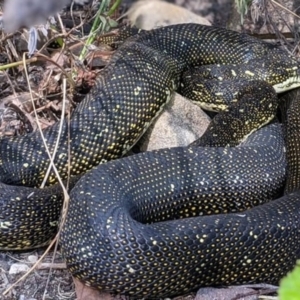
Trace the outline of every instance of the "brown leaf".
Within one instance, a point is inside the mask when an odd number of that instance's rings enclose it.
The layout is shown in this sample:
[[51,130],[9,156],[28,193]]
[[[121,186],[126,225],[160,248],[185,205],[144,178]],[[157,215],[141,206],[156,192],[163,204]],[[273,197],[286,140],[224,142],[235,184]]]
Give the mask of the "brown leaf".
[[87,286],[86,286],[77,279],[75,278],[73,278],[74,284],[75,284],[75,288],[77,299],[78,300],[112,300],[115,298],[112,296],[108,293],[104,293]]
[[[62,53],[57,51],[58,52],[54,52],[51,56],[51,59],[62,68],[66,68],[67,67],[69,63],[69,59],[66,55]],[[56,65],[49,62],[46,63],[47,67],[53,69],[57,71],[61,71]]]
[[86,58],[87,61],[89,66],[92,68],[97,68],[104,67],[107,65],[111,58],[114,52],[112,51],[107,51],[97,50],[93,52],[91,52],[89,53]]

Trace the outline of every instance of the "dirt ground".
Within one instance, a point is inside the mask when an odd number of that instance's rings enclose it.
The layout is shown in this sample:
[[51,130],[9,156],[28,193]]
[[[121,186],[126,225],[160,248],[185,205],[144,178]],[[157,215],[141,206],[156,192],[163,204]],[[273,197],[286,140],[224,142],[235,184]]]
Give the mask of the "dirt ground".
[[[45,248],[23,252],[0,252],[0,299],[5,300],[35,300],[47,299],[60,300],[65,299],[74,300],[76,299],[74,283],[70,275],[66,269],[59,248],[54,258],[52,250],[48,253],[42,263],[21,282],[17,284],[5,295],[2,294],[22,276],[25,272],[13,273],[13,268],[18,267],[27,269],[32,266],[37,259],[43,254]],[[230,13],[230,0],[204,0],[200,1],[196,0],[175,0],[175,3],[184,7],[206,18],[216,25],[225,26],[228,20]],[[133,1],[125,0],[122,5],[121,10],[125,12]],[[9,90],[5,83],[1,83],[0,87],[3,92],[2,99]],[[176,299],[194,299],[194,293],[189,296]],[[90,73],[90,80],[93,80],[94,73]],[[35,67],[38,73],[40,67]],[[53,122],[57,119],[54,114]],[[23,128],[22,130],[26,132],[27,128]],[[0,63],[2,58],[0,53]]]

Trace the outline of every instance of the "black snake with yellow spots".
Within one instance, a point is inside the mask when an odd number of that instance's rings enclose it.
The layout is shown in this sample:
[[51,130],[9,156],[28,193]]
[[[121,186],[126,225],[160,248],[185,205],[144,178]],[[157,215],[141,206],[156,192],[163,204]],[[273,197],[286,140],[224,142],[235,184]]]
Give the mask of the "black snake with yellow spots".
[[[183,293],[200,286],[262,281],[274,283],[292,267],[300,252],[299,193],[292,193],[269,204],[259,205],[280,195],[285,181],[285,154],[279,125],[272,124],[249,138],[243,147],[229,148],[188,147],[156,151],[104,164],[85,175],[71,192],[71,201],[61,240],[68,267],[74,276],[99,289],[132,295],[137,298],[148,297],[155,298]],[[219,90],[210,87],[210,82],[223,80],[222,75],[227,72],[233,77],[249,80],[260,79],[269,83],[279,92],[299,85],[299,62],[275,46],[258,41],[250,37],[223,29],[193,24],[183,24],[158,29],[135,36],[124,43],[101,74],[94,88],[74,112],[70,122],[64,122],[60,131],[59,123],[43,131],[51,154],[54,150],[58,138],[58,150],[53,161],[62,178],[75,177],[102,163],[122,156],[131,148],[181,83],[183,74],[195,66],[208,65],[229,65],[218,75],[221,66],[208,67],[201,85],[213,91],[217,105],[207,100],[205,106],[211,108],[228,106]],[[39,131],[25,136],[0,140],[0,172],[1,176],[0,249],[22,249],[35,247],[47,243],[56,230],[63,197],[56,185],[42,190],[8,185],[39,186],[47,172],[49,160]],[[227,126],[226,135],[231,132],[233,138],[240,129],[236,117],[241,114],[250,115],[250,123],[256,113],[260,113],[260,125],[267,123],[275,115],[277,100],[273,88],[261,81],[254,81],[255,88],[245,88],[246,99],[256,103],[241,109],[233,103],[228,114],[211,125],[213,132],[215,126]],[[289,138],[288,162],[292,167],[298,164],[295,148],[297,141]],[[297,171],[293,174],[288,173],[288,192],[298,188]],[[200,217],[203,211],[209,214],[241,211],[253,206],[260,205],[245,212]],[[55,174],[51,170],[47,184],[56,182]],[[292,110],[293,124],[297,124],[297,118]],[[234,65],[241,65],[242,76]]]

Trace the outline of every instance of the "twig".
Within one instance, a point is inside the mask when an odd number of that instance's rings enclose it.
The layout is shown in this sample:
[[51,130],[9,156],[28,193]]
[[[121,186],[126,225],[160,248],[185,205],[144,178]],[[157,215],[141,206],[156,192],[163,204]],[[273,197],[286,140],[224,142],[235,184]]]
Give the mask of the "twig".
[[269,0],[272,2],[276,5],[279,6],[279,7],[293,15],[295,17],[299,19],[300,19],[300,16],[299,16],[290,10],[274,0]]

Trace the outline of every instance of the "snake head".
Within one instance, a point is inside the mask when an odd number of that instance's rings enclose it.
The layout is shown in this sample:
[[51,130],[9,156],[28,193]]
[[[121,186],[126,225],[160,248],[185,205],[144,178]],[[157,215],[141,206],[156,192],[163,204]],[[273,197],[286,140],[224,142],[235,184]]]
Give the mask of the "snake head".
[[285,55],[285,57],[277,59],[275,58],[265,63],[266,69],[268,71],[266,76],[269,83],[272,84],[276,92],[279,93],[294,89],[300,86],[300,61],[293,56]]

